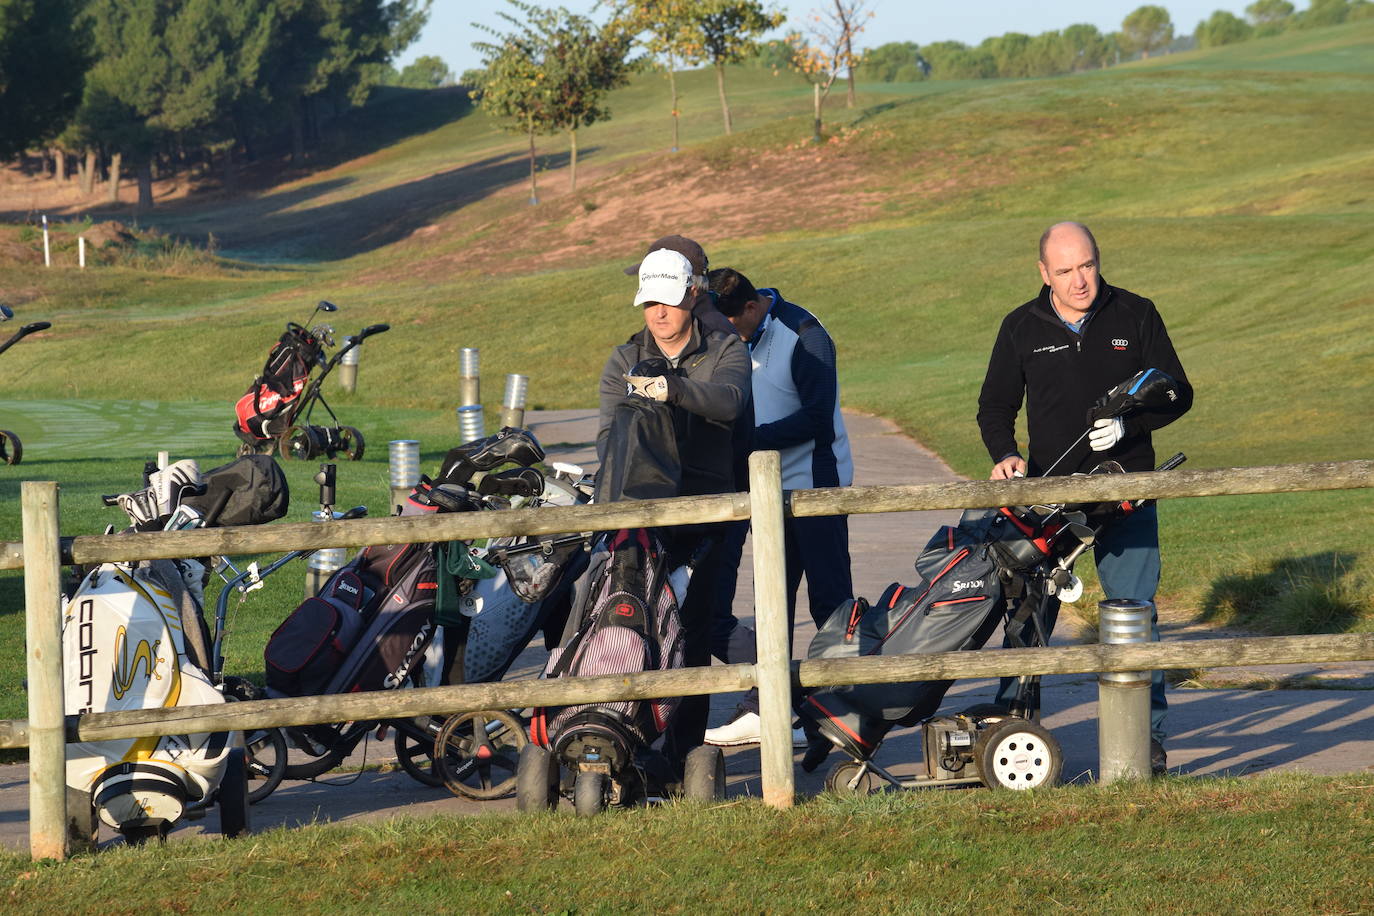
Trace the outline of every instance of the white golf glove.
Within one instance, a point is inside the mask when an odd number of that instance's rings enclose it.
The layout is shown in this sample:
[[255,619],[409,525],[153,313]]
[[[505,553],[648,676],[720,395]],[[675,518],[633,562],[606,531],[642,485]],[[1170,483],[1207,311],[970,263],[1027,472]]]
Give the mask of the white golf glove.
[[624,375],[627,385],[627,395],[637,395],[651,400],[663,402],[667,400],[668,388],[666,377],[662,376],[650,376],[652,377]]
[[1089,435],[1090,448],[1094,451],[1105,451],[1110,449],[1118,443],[1125,435],[1124,422],[1121,418],[1109,418],[1095,421]]

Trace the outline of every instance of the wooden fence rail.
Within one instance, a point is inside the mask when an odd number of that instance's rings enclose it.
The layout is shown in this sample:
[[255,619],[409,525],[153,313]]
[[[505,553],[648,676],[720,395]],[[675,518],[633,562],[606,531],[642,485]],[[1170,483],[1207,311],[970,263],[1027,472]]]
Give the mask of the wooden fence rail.
[[[782,491],[777,452],[759,452],[750,457],[750,492],[579,507],[294,524],[167,533],[57,538],[56,484],[24,483],[24,542],[0,544],[0,569],[26,568],[30,720],[0,721],[0,747],[30,746],[30,833],[34,857],[64,856],[64,742],[402,717],[482,709],[502,709],[727,692],[760,686],[764,799],[775,806],[790,805],[794,796],[789,698],[792,687],[1034,674],[1124,671],[1245,664],[1271,664],[1374,659],[1374,635],[1352,635],[1232,639],[1108,646],[1084,646],[791,662],[787,656],[781,517],[821,515],[1348,489],[1374,488],[1374,460],[1252,468],[906,486]],[[753,518],[759,663],[582,679],[535,680],[86,715],[61,722],[60,598],[55,571],[61,563],[93,563],[436,541],[710,523]]]

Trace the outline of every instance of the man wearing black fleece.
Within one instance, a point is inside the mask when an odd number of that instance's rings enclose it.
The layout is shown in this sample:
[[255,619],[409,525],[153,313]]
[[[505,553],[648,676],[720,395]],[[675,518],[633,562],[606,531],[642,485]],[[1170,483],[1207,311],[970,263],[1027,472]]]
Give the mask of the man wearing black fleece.
[[[1086,472],[1102,460],[1115,459],[1128,471],[1149,471],[1156,466],[1151,433],[1178,418],[1192,406],[1192,389],[1153,302],[1102,281],[1098,245],[1086,225],[1066,221],[1052,226],[1041,236],[1038,267],[1044,284],[1038,296],[1006,315],[998,332],[979,399],[978,425],[993,463],[991,479]],[[1150,505],[1107,527],[1093,547],[1098,573],[1107,597],[1154,601],[1160,570],[1156,507]],[[1089,409],[1109,389],[1145,368],[1158,368],[1179,382],[1180,399],[1167,409],[1143,411],[1127,418],[1096,421],[1085,439],[1083,433]],[[1151,693],[1152,769],[1161,773],[1166,767],[1163,724],[1167,708],[1162,671],[1155,671]],[[1024,398],[1027,416],[1029,460],[1021,455],[1015,440],[1015,422]],[[1010,699],[1013,681],[1005,678],[997,697],[1002,703]],[[1052,628],[1060,603],[1051,598],[1047,617]],[[1153,618],[1152,638],[1158,640],[1157,612]]]

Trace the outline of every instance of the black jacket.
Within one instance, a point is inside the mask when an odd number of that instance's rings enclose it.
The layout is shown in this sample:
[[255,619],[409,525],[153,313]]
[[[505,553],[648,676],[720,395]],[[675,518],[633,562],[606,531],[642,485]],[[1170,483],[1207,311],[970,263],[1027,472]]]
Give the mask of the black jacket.
[[[732,327],[729,333],[707,329],[702,321],[694,320],[691,340],[680,355],[677,370],[668,376],[668,403],[673,409],[678,449],[682,467],[682,496],[734,492],[736,488],[733,435],[737,420],[745,413],[750,391],[751,366],[746,346]],[[603,370],[599,386],[600,416],[597,445],[599,460],[605,460],[609,432],[617,404],[626,397],[625,372],[643,359],[663,355],[646,327],[612,351]]]
[[[1069,455],[1053,469],[1055,476],[1089,470],[1101,460],[1117,459],[1127,471],[1153,470],[1156,463],[1150,433],[1178,418],[1191,407],[1193,391],[1153,302],[1102,281],[1093,310],[1080,335],[1067,328],[1052,309],[1049,286],[1043,286],[1038,297],[1011,312],[1003,321],[995,343],[979,399],[977,419],[985,445],[994,463],[1018,451],[1015,439],[1015,420],[1025,397],[1029,440],[1028,475],[1041,476],[1080,436],[1084,436]],[[1086,436],[1088,409],[1111,388],[1145,368],[1157,368],[1174,378],[1181,387],[1181,399],[1167,410],[1141,412],[1125,419],[1125,437],[1108,452],[1091,452]]]

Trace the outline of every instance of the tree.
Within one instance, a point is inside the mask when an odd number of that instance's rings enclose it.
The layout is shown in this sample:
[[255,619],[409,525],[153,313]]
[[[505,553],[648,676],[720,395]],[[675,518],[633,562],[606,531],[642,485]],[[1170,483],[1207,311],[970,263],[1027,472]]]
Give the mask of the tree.
[[[530,205],[538,204],[535,137],[558,130],[558,123],[553,113],[553,86],[544,68],[545,47],[541,36],[531,24],[523,23],[504,11],[498,14],[516,27],[515,31],[503,34],[479,23],[473,23],[474,27],[489,33],[496,40],[489,42],[474,42],[473,46],[482,56],[483,71],[479,83],[471,92],[472,99],[488,114],[504,122],[503,129],[527,135],[529,143]],[[518,0],[506,1],[529,17],[535,8]]]
[[679,118],[678,95],[675,76],[677,64],[692,58],[698,53],[699,41],[696,31],[694,12],[698,0],[626,0],[623,6],[617,8],[614,18],[625,31],[634,35],[647,35],[641,43],[668,77],[670,83],[672,130],[672,152],[679,150]]
[[602,104],[606,93],[628,82],[628,54],[633,38],[614,19],[599,28],[590,19],[559,9],[537,15],[535,23],[540,32],[544,55],[544,67],[549,83],[550,116],[555,126],[568,132],[570,144],[570,189],[576,190],[577,146],[577,128],[608,118],[610,113]]
[[972,49],[962,43],[954,41],[942,41],[923,46],[922,54],[929,63],[932,79],[978,79],[996,76],[996,65],[991,55],[984,49]]
[[1247,17],[1252,24],[1258,27],[1274,24],[1281,25],[1294,14],[1295,8],[1288,0],[1256,0],[1245,9]]
[[401,88],[430,89],[454,85],[455,77],[446,63],[439,56],[427,55],[419,57],[399,72],[393,84]]
[[1074,72],[1100,68],[1106,65],[1108,56],[1108,41],[1096,27],[1090,24],[1074,24],[1063,30],[1062,36],[1071,53],[1073,62],[1071,68]]
[[785,18],[781,13],[764,9],[759,0],[698,0],[689,6],[691,21],[697,33],[697,42],[686,49],[686,60],[710,63],[715,70],[726,135],[732,132],[731,114],[725,89],[725,65],[742,61],[757,51],[756,37],[781,24]]
[[1254,30],[1252,26],[1228,11],[1217,10],[1206,20],[1199,23],[1195,33],[1196,42],[1200,48],[1216,47],[1246,40],[1251,37]]
[[1148,58],[1150,53],[1166,47],[1172,42],[1174,35],[1173,26],[1168,12],[1164,7],[1155,5],[1146,5],[1138,8],[1126,16],[1122,23],[1121,33],[1126,50],[1140,53],[1143,58]]
[[855,70],[864,54],[855,54],[855,37],[864,30],[864,25],[873,15],[867,8],[867,0],[833,0],[833,7],[822,7],[818,14],[823,17],[823,29],[837,37],[841,47],[840,62],[845,71],[845,81],[848,86],[845,95],[845,108],[855,107]]
[[1350,12],[1349,0],[1310,0],[1309,8],[1296,15],[1294,22],[1297,28],[1314,28],[1335,25],[1345,22]]
[[0,159],[9,159],[34,143],[57,135],[81,101],[83,76],[88,64],[88,34],[79,22],[83,0],[0,0]]
[[926,78],[922,66],[924,59],[917,44],[912,42],[889,42],[871,49],[865,54],[859,66],[860,70],[867,80],[886,82],[913,82]]

